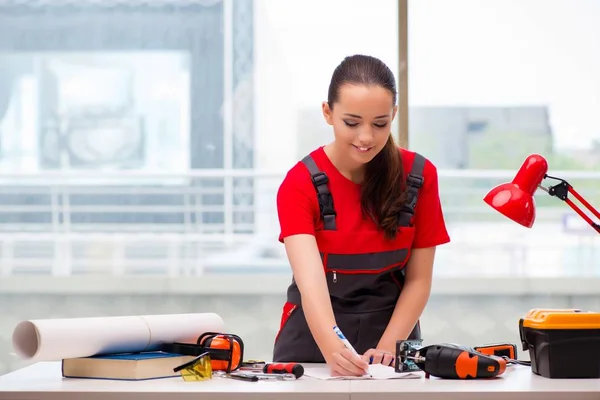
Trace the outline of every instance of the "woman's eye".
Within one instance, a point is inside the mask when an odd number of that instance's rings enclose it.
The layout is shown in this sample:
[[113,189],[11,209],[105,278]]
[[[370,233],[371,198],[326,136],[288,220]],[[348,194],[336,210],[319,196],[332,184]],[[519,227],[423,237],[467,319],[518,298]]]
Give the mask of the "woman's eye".
[[344,121],[345,124],[350,127],[354,127],[358,125],[357,123],[349,121]]
[[383,128],[387,126],[387,123],[383,123],[385,124],[375,124],[375,126],[379,128]]

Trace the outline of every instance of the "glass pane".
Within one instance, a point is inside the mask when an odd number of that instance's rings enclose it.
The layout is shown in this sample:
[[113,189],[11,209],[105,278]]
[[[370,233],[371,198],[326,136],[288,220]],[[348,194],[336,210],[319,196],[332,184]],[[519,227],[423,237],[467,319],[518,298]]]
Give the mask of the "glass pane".
[[[286,171],[309,151],[332,140],[332,133],[321,112],[332,72],[347,54],[363,53],[379,57],[394,70],[398,69],[397,0],[383,0],[372,4],[362,1],[294,2],[238,0],[167,0],[154,4],[145,1],[67,2],[56,0],[34,2],[0,1],[0,167],[2,190],[0,194],[0,232],[7,240],[5,273],[70,274],[74,273],[203,274],[242,270],[257,271],[256,265],[274,265],[269,271],[290,272],[277,235],[278,223],[274,204],[277,188]],[[139,256],[145,245],[149,249],[146,257]],[[101,242],[102,255],[92,250]]]
[[[199,238],[184,236],[188,233],[220,238],[240,232],[233,224],[233,216],[252,221],[253,196],[242,195],[247,178],[236,181],[221,174],[198,171],[232,168],[253,168],[253,135],[252,122],[253,99],[251,90],[238,93],[240,87],[252,87],[253,51],[253,4],[251,0],[229,2],[202,0],[148,2],[144,1],[68,2],[52,0],[35,2],[0,1],[0,170],[3,187],[0,196],[0,233],[4,242],[5,274],[143,273],[164,274],[181,263],[195,265],[195,259],[186,249]],[[223,114],[224,103],[230,105],[227,124]]]
[[[288,273],[289,267],[283,248],[277,241],[279,230],[275,202],[278,187],[286,171],[312,150],[333,140],[333,134],[322,114],[322,102],[326,100],[329,83],[334,69],[346,56],[359,53],[372,55],[380,58],[395,72],[398,68],[398,5],[396,0],[382,0],[374,2],[337,0],[321,1],[317,0],[299,1],[260,0],[255,3],[255,29],[256,58],[255,65],[256,109],[255,168],[262,171],[277,171],[277,177],[270,179],[261,179],[256,194],[258,215],[256,219],[260,250],[271,257],[279,271]],[[256,259],[255,264],[265,265],[265,260]]]
[[333,137],[330,128],[323,119],[321,105],[327,97],[327,91],[331,76],[335,68],[346,56],[359,53],[372,55],[380,58],[394,71],[398,71],[398,5],[396,0],[383,0],[374,2],[338,0],[321,1],[317,0],[279,2],[274,0],[256,2],[256,69],[258,140],[257,151],[261,152],[259,168],[286,170],[316,147],[328,143]]
[[[600,117],[597,111],[600,107],[600,40],[600,3],[593,0],[529,0],[525,1],[420,0],[409,3],[409,46],[410,147],[430,158],[438,166],[442,197],[453,244],[440,249],[437,273],[441,275],[512,275],[535,276],[600,275],[600,236],[566,204],[540,190],[536,191],[537,215],[533,229],[526,229],[495,212],[481,200],[487,191],[499,183],[511,180],[528,155],[538,152],[548,160],[550,175],[566,179],[593,205],[600,206]],[[547,179],[542,183],[546,186],[558,183]]]

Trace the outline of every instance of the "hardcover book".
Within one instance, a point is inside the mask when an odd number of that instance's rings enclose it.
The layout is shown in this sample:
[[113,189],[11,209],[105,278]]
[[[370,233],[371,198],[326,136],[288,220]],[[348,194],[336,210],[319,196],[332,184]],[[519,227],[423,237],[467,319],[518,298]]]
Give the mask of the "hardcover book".
[[180,375],[172,370],[178,366],[192,360],[195,357],[176,354],[172,354],[159,351],[155,352],[129,353],[110,354],[87,357],[66,359],[62,360],[62,377],[69,378],[105,379],[118,380],[140,380],[155,379],[176,377]]

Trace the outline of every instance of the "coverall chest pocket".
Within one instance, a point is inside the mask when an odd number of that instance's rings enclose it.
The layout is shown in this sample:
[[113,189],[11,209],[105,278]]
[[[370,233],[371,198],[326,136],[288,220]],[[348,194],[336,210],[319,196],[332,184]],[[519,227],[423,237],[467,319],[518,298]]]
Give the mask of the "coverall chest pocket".
[[356,233],[352,232],[326,231],[318,232],[317,238],[331,296],[344,297],[350,293],[374,287],[381,276],[403,268],[408,260],[414,234],[414,227],[403,227],[395,240],[387,240],[383,237],[383,233],[377,232]]

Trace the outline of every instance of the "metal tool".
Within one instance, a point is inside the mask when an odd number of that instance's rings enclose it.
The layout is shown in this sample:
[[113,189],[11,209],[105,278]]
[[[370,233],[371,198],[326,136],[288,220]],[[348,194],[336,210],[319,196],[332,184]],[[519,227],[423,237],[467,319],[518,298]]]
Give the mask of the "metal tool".
[[[409,340],[397,341],[396,346],[396,355],[394,365],[396,372],[412,372],[421,370],[412,358],[411,354],[415,354],[416,350],[422,348],[423,339],[418,339],[416,340]],[[408,356],[401,359],[399,358],[399,355],[404,355]]]
[[295,380],[297,379],[295,375],[290,373],[254,373],[247,371],[243,372],[235,372],[228,374],[233,377],[236,376],[255,377],[261,380],[285,380],[283,381]]

